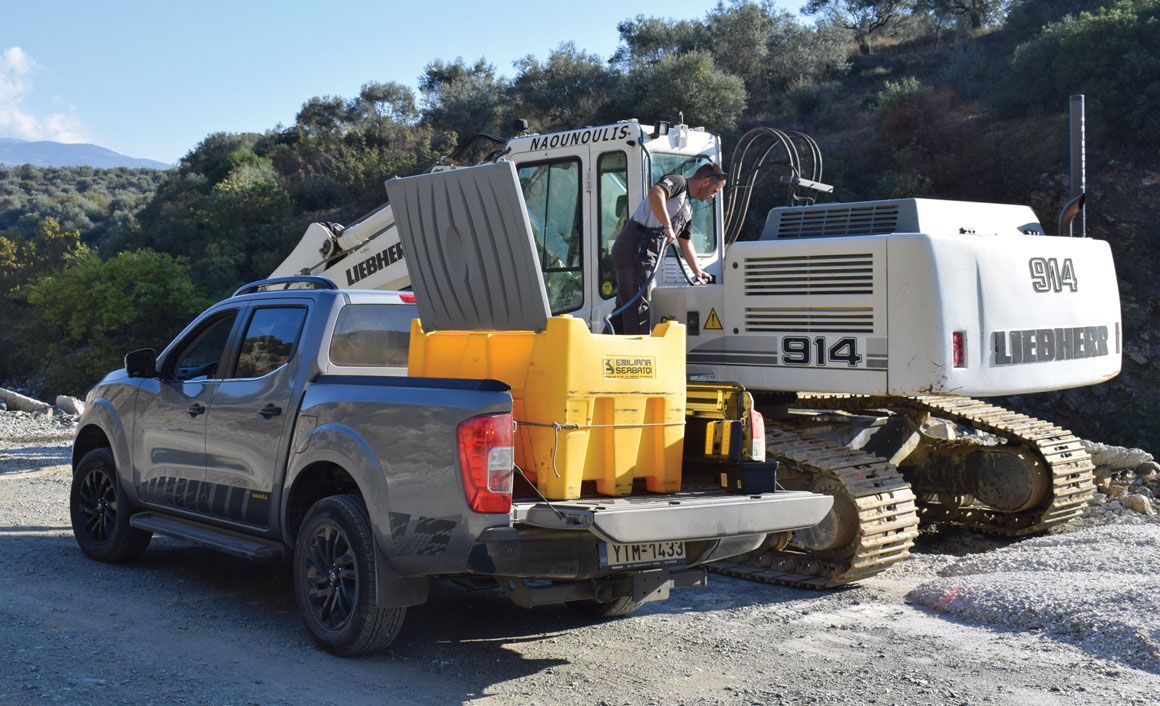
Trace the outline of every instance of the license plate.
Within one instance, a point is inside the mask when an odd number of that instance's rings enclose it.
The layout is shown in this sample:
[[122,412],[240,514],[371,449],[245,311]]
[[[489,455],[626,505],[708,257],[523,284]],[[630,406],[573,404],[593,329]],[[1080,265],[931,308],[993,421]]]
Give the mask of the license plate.
[[685,559],[686,554],[685,542],[650,542],[648,543],[622,544],[611,543],[601,544],[601,565],[611,568],[629,566],[667,564],[678,562]]

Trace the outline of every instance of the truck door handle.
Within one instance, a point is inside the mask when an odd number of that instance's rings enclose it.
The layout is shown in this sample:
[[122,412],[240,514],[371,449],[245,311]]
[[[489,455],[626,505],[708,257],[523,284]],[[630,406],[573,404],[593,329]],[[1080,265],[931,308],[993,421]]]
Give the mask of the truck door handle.
[[192,417],[196,417],[204,413],[207,409],[201,404],[196,402],[187,407],[187,413]]
[[280,415],[283,409],[279,406],[271,403],[266,405],[257,411],[263,417],[269,418]]

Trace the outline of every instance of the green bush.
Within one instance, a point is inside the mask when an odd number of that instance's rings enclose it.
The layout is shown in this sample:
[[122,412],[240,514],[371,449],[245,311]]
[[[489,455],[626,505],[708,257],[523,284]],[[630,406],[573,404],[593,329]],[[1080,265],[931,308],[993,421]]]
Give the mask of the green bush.
[[36,319],[28,323],[19,354],[25,365],[43,375],[43,393],[80,395],[109,371],[121,367],[124,352],[143,347],[161,348],[208,303],[192,282],[189,267],[185,262],[151,250],[126,251],[104,262],[89,249],[72,256],[61,273],[43,277],[28,288],[27,301],[36,310]]
[[917,78],[912,75],[896,81],[886,81],[883,90],[877,95],[877,108],[880,115],[884,115],[900,107],[920,99],[929,93],[929,89]]
[[646,122],[661,120],[676,122],[679,113],[683,113],[686,124],[705,126],[712,131],[727,132],[733,129],[740,120],[747,103],[747,95],[743,80],[718,68],[710,54],[702,51],[694,51],[685,54],[664,56],[654,64],[636,68],[627,76],[630,90],[620,97],[621,114],[634,115]]
[[1153,146],[1160,144],[1160,0],[1120,0],[1094,13],[1085,12],[1050,25],[1015,51],[1004,93],[1006,105],[1017,110],[1046,109],[1053,112],[1064,108],[1069,94],[1084,93],[1087,99],[1090,131],[1101,140],[1122,145]]

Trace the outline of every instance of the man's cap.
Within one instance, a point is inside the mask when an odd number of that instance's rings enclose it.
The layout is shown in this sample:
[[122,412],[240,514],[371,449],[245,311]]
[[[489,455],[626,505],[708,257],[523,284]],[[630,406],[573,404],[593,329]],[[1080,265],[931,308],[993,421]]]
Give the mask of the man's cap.
[[700,166],[694,174],[694,178],[709,177],[725,180],[728,178],[725,173],[718,164],[710,162]]

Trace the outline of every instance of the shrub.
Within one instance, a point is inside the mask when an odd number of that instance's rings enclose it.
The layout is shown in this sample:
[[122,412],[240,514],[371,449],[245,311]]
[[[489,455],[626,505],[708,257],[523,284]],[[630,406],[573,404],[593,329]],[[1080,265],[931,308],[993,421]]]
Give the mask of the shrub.
[[890,112],[925,96],[929,91],[917,77],[910,76],[897,81],[886,81],[883,91],[879,92],[877,98],[877,107],[880,115],[886,115]]
[[110,370],[120,367],[122,357],[128,350],[149,346],[159,349],[191,318],[208,303],[192,283],[189,266],[183,261],[148,249],[125,252],[103,262],[93,251],[85,250],[74,256],[60,274],[43,277],[28,288],[27,301],[36,309],[37,319],[30,323],[19,354],[27,366],[37,365],[44,377],[45,391],[55,394],[81,394]]
[[1004,94],[1006,105],[1024,111],[1046,107],[1050,110],[1063,108],[1069,94],[1084,93],[1089,104],[1089,128],[1095,136],[1107,142],[1153,146],[1160,144],[1160,0],[1120,0],[1094,13],[1085,12],[1050,25],[1030,41],[1018,47],[1014,55]]

